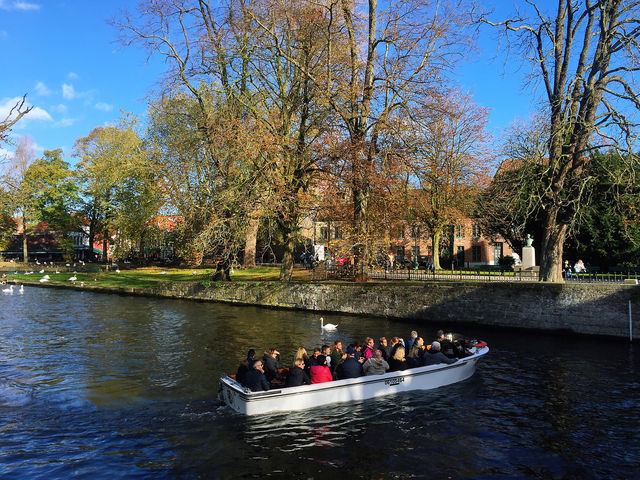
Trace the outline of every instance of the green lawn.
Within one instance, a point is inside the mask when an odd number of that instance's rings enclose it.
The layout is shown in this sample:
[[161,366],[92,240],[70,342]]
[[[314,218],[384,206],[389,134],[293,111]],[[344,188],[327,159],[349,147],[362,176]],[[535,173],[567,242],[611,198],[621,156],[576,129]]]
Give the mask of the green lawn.
[[[59,285],[80,284],[111,287],[126,287],[149,288],[163,283],[176,282],[210,281],[214,268],[170,268],[152,267],[129,269],[123,269],[119,272],[114,270],[98,272],[76,270],[57,273],[54,269],[40,273],[36,272],[32,274],[19,273],[15,275],[16,270],[24,273],[24,269],[20,269],[21,265],[11,264],[11,267],[6,269],[9,281],[26,282],[39,282],[46,274],[50,278],[46,283]],[[279,280],[280,267],[258,267],[251,269],[238,269],[233,271],[231,275],[233,281],[274,281]],[[294,272],[294,280],[309,280],[311,276],[309,271],[297,268]],[[74,281],[70,280],[75,277]]]

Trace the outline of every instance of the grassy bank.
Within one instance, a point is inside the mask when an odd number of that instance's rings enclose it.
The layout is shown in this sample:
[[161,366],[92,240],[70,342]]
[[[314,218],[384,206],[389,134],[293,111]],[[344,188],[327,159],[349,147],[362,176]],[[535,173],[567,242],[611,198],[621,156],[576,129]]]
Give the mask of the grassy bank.
[[[169,282],[191,282],[196,281],[209,282],[214,269],[210,268],[172,268],[150,267],[141,268],[104,271],[100,270],[94,266],[78,267],[77,269],[67,268],[63,271],[54,267],[37,267],[41,270],[33,270],[34,273],[27,273],[21,264],[9,263],[4,263],[0,268],[7,276],[6,280],[17,283],[25,282],[29,283],[38,282],[48,276],[45,283],[61,285],[67,285],[72,283],[98,286],[103,287],[121,287],[150,288]],[[236,269],[230,274],[233,281],[273,281],[278,280],[280,271],[279,267],[258,267],[251,269]],[[294,280],[302,281],[310,280],[311,276],[310,271],[303,269],[294,269]]]

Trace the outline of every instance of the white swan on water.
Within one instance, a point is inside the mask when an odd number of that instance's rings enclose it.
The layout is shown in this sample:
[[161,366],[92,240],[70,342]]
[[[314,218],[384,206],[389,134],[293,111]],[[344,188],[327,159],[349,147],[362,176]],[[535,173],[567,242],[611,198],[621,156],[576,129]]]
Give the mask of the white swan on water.
[[11,293],[12,295],[14,286],[12,285],[9,286],[11,287],[3,289],[2,292],[5,293]]
[[19,293],[22,294],[24,293],[24,286],[22,283],[20,286]]
[[336,330],[338,326],[339,325],[328,323],[329,324],[324,324],[324,322],[323,317],[320,317],[321,325],[321,329],[328,330]]

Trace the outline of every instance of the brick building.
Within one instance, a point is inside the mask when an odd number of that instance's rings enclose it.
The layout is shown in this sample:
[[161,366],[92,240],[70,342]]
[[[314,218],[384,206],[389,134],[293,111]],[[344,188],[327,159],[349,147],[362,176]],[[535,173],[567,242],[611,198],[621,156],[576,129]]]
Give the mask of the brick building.
[[[491,239],[483,236],[478,224],[471,219],[464,219],[453,226],[444,229],[450,234],[443,233],[440,240],[441,248],[441,261],[449,252],[449,243],[453,240],[453,257],[456,268],[468,268],[478,265],[497,265],[501,256],[512,256],[514,252],[508,244],[501,238]],[[415,262],[418,256],[431,256],[433,252],[433,242],[430,234],[419,227],[406,225],[395,232],[391,232],[388,236],[388,244],[378,249],[378,255],[391,256],[395,261]],[[341,222],[313,221],[310,229],[308,224],[303,230],[304,236],[312,240],[316,253],[321,259],[327,252],[331,255],[339,255],[348,254],[349,248],[344,238],[344,233]],[[444,268],[448,268],[452,265],[440,264]]]

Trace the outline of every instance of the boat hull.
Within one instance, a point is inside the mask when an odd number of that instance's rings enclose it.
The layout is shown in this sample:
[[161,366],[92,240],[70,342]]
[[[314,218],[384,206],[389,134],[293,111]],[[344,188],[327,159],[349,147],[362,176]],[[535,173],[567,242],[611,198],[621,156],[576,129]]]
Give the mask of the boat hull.
[[453,364],[440,364],[387,373],[383,374],[302,386],[276,389],[258,392],[252,392],[244,388],[232,378],[225,376],[220,379],[220,398],[236,412],[247,415],[253,415],[284,411],[302,410],[329,404],[364,400],[414,390],[428,390],[455,383],[465,380],[474,374],[478,360],[489,351],[488,347],[482,347],[473,355],[459,360]]

